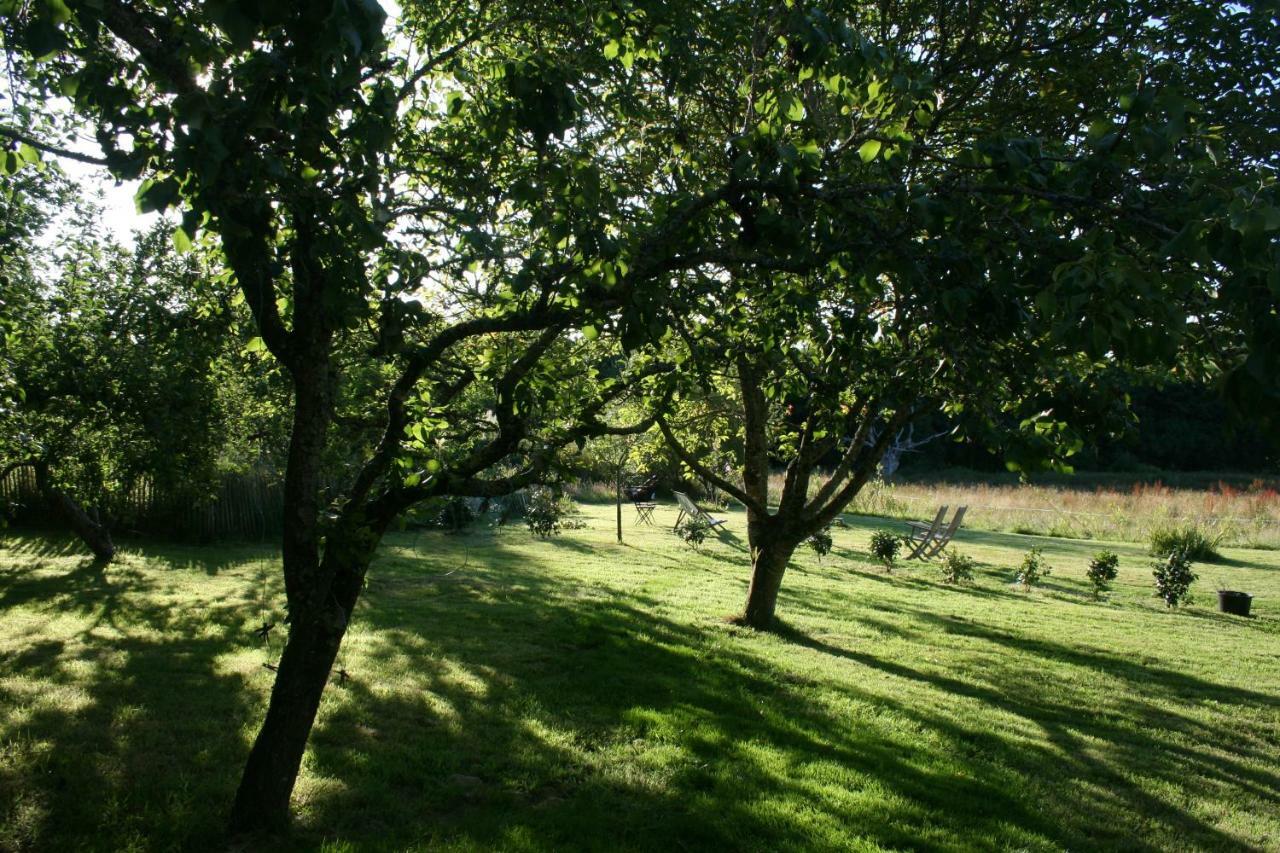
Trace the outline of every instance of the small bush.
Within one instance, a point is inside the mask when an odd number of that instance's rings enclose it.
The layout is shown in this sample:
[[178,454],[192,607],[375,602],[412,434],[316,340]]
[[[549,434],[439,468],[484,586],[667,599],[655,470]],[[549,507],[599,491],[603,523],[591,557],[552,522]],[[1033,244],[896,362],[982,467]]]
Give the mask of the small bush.
[[496,521],[497,525],[504,526],[524,514],[526,501],[524,495],[518,492],[499,497],[492,502],[492,506],[496,509],[497,516]]
[[446,500],[435,518],[435,525],[442,529],[456,533],[461,532],[471,526],[477,518],[468,499],[460,497],[451,497]]
[[829,525],[810,536],[806,541],[810,548],[815,552],[820,562],[827,554],[829,554],[833,546],[833,541]]
[[1176,552],[1181,552],[1191,561],[1211,562],[1222,558],[1217,549],[1221,537],[1208,534],[1195,525],[1182,525],[1184,526],[1159,527],[1152,530],[1149,541],[1150,552],[1153,556],[1166,557]]
[[972,582],[976,565],[975,561],[970,557],[953,550],[947,549],[944,553],[941,565],[944,583],[953,584]]
[[1189,600],[1189,589],[1198,576],[1192,570],[1192,559],[1183,551],[1176,550],[1157,562],[1153,565],[1153,572],[1159,597],[1171,608]]
[[1051,568],[1043,556],[1042,549],[1034,546],[1026,555],[1015,577],[1015,581],[1021,585],[1024,590],[1028,590],[1037,583],[1045,576],[1051,574]]
[[1087,570],[1087,577],[1092,584],[1095,598],[1100,597],[1102,592],[1106,591],[1118,575],[1118,555],[1108,550],[1103,550],[1094,555]]
[[872,555],[884,565],[886,572],[891,572],[898,554],[902,546],[902,538],[886,530],[877,530],[872,535],[870,541],[870,550]]
[[696,518],[684,521],[676,528],[676,532],[682,540],[696,551],[705,541],[710,530],[710,526],[704,519]]
[[572,509],[572,503],[558,495],[549,487],[539,486],[530,489],[524,509],[524,519],[531,532],[538,538],[546,538],[558,533],[566,526],[565,517]]

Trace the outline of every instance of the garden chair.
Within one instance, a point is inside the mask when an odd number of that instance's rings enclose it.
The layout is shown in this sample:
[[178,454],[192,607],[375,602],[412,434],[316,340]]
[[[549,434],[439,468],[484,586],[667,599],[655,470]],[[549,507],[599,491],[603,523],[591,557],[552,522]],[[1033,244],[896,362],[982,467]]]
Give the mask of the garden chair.
[[938,511],[932,523],[908,522],[911,531],[907,538],[908,547],[912,548],[911,553],[907,554],[907,559],[930,559],[938,554],[951,540],[958,530],[968,506],[961,506],[957,508],[950,522],[943,524],[948,506],[943,505]]
[[934,534],[941,529],[948,507],[947,505],[941,505],[932,522],[908,521],[909,533],[905,539],[907,547],[912,549],[905,559],[913,559],[919,557],[928,543],[932,541]]
[[719,526],[724,525],[727,520],[714,518],[699,507],[683,492],[673,491],[681,510],[673,529],[678,529],[685,518],[702,520],[710,527],[715,530],[719,530]]
[[653,511],[657,508],[657,503],[652,501],[638,501],[632,501],[637,513],[634,525],[653,525]]
[[654,500],[659,479],[656,475],[650,477],[640,484],[625,486],[622,492],[632,501],[637,513],[634,525],[653,525],[653,512],[658,505]]

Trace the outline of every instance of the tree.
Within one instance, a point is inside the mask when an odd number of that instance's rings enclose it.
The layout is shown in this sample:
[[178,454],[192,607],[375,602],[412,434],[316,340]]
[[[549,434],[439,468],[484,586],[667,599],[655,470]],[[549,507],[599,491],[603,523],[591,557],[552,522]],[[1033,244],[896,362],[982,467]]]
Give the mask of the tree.
[[[744,622],[765,629],[772,624],[783,574],[796,545],[830,522],[864,486],[896,433],[927,412],[962,413],[970,429],[1019,427],[1003,441],[1010,464],[1023,469],[1067,456],[1081,445],[1070,424],[1107,402],[1104,372],[1113,365],[1163,365],[1222,378],[1236,403],[1275,408],[1279,322],[1275,306],[1280,211],[1276,205],[1277,90],[1265,68],[1278,43],[1275,18],[1258,7],[1096,2],[950,7],[926,3],[732,7],[703,22],[705,35],[742,75],[709,82],[699,101],[705,128],[741,128],[728,155],[718,160],[710,136],[690,146],[708,153],[702,172],[722,170],[762,193],[730,199],[739,231],[715,269],[697,272],[722,284],[719,296],[680,305],[672,351],[686,378],[709,382],[732,363],[742,479],[713,472],[681,443],[678,420],[659,419],[663,433],[686,463],[746,505],[753,566]],[[786,467],[780,494],[769,493],[773,463]],[[837,453],[834,469],[819,477],[818,464]]]
[[[223,442],[221,408],[209,366],[224,346],[226,315],[201,297],[198,284],[203,272],[191,257],[180,259],[171,247],[169,229],[162,225],[141,236],[134,251],[127,251],[99,232],[102,210],[92,201],[74,200],[64,188],[53,211],[62,213],[57,235],[48,216],[39,219],[43,232],[28,233],[23,241],[4,241],[7,374],[15,391],[0,414],[0,463],[6,473],[20,467],[34,468],[36,485],[52,511],[82,539],[100,562],[110,561],[116,550],[110,533],[120,502],[144,481],[174,500],[199,499],[209,490]],[[27,173],[0,178],[0,186],[21,185]]]
[[[38,240],[54,217],[71,202],[72,189],[58,169],[21,167],[39,162],[39,153],[28,145],[14,142],[7,151],[0,149],[0,345],[0,422],[7,427],[0,432],[0,472],[7,476],[15,462],[28,456],[27,442],[13,423],[25,398],[25,390],[18,374],[17,354],[25,319],[23,314],[36,290],[42,259]],[[29,114],[14,116],[20,126],[29,127],[33,118]],[[38,129],[48,131],[47,124]]]
[[623,541],[623,498],[627,477],[634,472],[634,456],[644,436],[634,433],[604,436],[595,439],[585,446],[583,452],[585,464],[590,471],[597,472],[602,471],[607,473],[609,483],[615,488],[615,504],[616,540],[621,545]]
[[[144,211],[181,207],[180,248],[205,235],[215,242],[258,331],[246,349],[271,354],[288,372],[293,400],[285,481],[282,556],[290,628],[265,720],[250,754],[231,813],[235,830],[280,828],[315,713],[374,551],[386,529],[408,506],[439,496],[491,496],[532,484],[556,461],[561,447],[596,435],[646,429],[652,421],[610,426],[600,414],[667,370],[661,363],[604,378],[581,347],[608,326],[633,348],[649,338],[660,315],[668,272],[696,263],[719,192],[673,188],[665,172],[672,141],[665,131],[635,135],[645,115],[672,94],[629,85],[623,64],[601,52],[595,9],[534,4],[409,3],[389,40],[383,11],[370,0],[332,0],[274,5],[94,2],[4,4],[4,38],[14,63],[47,105],[60,92],[94,128],[107,167],[120,178],[143,179],[137,202]],[[338,411],[353,399],[352,386],[363,387],[382,409],[353,451],[336,497],[322,501],[322,474]],[[33,138],[23,142],[54,153],[66,150]]]
[[[182,244],[204,231],[216,240],[260,334],[255,343],[286,367],[293,390],[282,565],[291,622],[277,680],[233,807],[233,826],[254,829],[281,825],[313,718],[373,552],[388,524],[414,502],[442,495],[493,495],[535,481],[568,443],[611,431],[600,414],[671,373],[671,363],[638,359],[624,376],[606,379],[579,344],[606,332],[630,352],[663,339],[673,320],[695,312],[670,352],[694,359],[726,343],[755,424],[765,425],[762,381],[784,400],[786,376],[801,377],[839,331],[874,381],[848,404],[856,419],[906,422],[921,400],[945,396],[968,373],[1067,351],[1068,330],[1046,329],[1058,300],[1097,315],[1094,358],[1164,341],[1159,329],[1115,330],[1133,301],[1109,295],[1130,268],[1138,272],[1144,319],[1193,276],[1185,260],[1203,247],[1212,270],[1237,305],[1266,296],[1265,266],[1212,204],[1189,235],[1170,229],[1239,175],[1239,154],[1216,142],[1175,90],[1137,97],[1122,111],[1106,84],[1133,83],[1116,69],[1139,69],[1157,40],[1222,25],[1212,14],[1145,33],[1162,5],[1095,4],[1088,19],[1065,3],[1036,18],[1019,8],[970,6],[965,19],[931,19],[935,4],[828,9],[768,4],[407,3],[390,40],[380,8],[368,0],[312,0],[306,4],[42,2],[7,10],[5,43],[36,59],[18,63],[36,84],[65,93],[95,128],[106,162],[119,177],[144,177],[143,208],[183,207]],[[321,465],[353,363],[382,405],[375,436],[328,508],[319,500]],[[769,520],[766,443],[753,425],[746,432],[747,478],[731,491],[746,500],[771,579],[795,526]],[[991,92],[996,83],[1037,90],[1066,50],[1074,83],[1052,97],[1007,105]],[[1041,376],[1015,371],[969,393],[1026,408]],[[788,427],[804,447],[834,441],[837,417],[809,416]],[[985,316],[999,345],[991,359],[963,337]],[[1247,325],[1222,318],[1243,345],[1268,340],[1264,315]],[[1266,224],[1266,191],[1239,201],[1241,219]],[[1157,278],[1154,243],[1184,242]],[[794,329],[824,348],[772,348]],[[1048,262],[1063,268],[1053,288],[1028,283]],[[1259,69],[1261,36],[1232,44]],[[857,452],[842,466],[856,484],[870,456]],[[1121,118],[1090,133],[1076,116]],[[963,317],[952,330],[907,324]],[[906,383],[894,370],[922,365],[931,369]],[[1216,69],[1190,82],[1216,87]],[[1045,322],[1021,322],[1029,304]],[[1138,152],[1139,128],[1156,148]]]

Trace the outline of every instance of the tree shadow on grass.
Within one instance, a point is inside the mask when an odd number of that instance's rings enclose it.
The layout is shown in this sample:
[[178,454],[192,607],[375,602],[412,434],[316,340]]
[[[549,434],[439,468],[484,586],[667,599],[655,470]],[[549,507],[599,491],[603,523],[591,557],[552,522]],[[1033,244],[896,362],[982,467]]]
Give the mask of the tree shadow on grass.
[[79,555],[88,555],[88,550],[82,541],[72,536],[54,532],[46,534],[30,531],[16,533],[8,532],[0,539],[0,543],[7,550],[19,555],[48,558],[52,558]]
[[[935,689],[940,697],[964,697],[982,708],[1023,719],[1044,731],[1048,744],[1002,736],[957,714],[940,713],[941,705],[908,704],[882,695],[878,699],[951,740],[960,753],[1015,770],[1025,783],[1046,781],[1054,796],[1043,804],[1058,830],[1050,836],[1067,847],[1123,847],[1127,849],[1166,849],[1172,841],[1196,849],[1254,849],[1134,782],[1134,777],[1148,777],[1163,785],[1180,785],[1192,780],[1224,789],[1223,795],[1245,793],[1262,802],[1280,807],[1280,777],[1273,769],[1274,745],[1261,750],[1247,739],[1223,738],[1224,729],[1169,710],[1169,699],[1182,703],[1211,701],[1224,707],[1221,720],[1230,720],[1232,706],[1280,708],[1280,699],[1272,695],[1212,683],[1174,671],[1140,664],[1106,652],[1025,638],[964,619],[916,610],[920,623],[1062,663],[1083,671],[1102,671],[1120,687],[1105,709],[1068,690],[1048,691],[1038,680],[998,667],[978,668],[952,675],[830,643],[786,626],[780,636],[797,645]],[[1167,828],[1167,840],[1133,838],[1126,826],[1154,822]],[[850,691],[865,699],[866,691]]]
[[1200,561],[1202,565],[1209,568],[1240,568],[1268,572],[1280,572],[1280,565],[1268,565],[1261,563],[1239,559],[1221,554],[1217,559]]
[[[389,615],[404,610],[385,595],[371,596],[364,617],[371,633],[369,659],[381,661],[393,686],[416,674],[416,690],[359,682],[319,725],[314,743],[314,771],[328,781],[309,802],[308,827],[350,839],[388,837],[399,843],[446,843],[485,848],[523,842],[542,848],[808,849],[870,842],[891,847],[1087,847],[1099,841],[1141,850],[1160,849],[1174,839],[1212,849],[1249,849],[1200,817],[1135,785],[1123,768],[1133,760],[1160,781],[1181,781],[1188,773],[1234,781],[1261,798],[1273,776],[1189,747],[1171,753],[1160,736],[1143,734],[1140,726],[1163,713],[1147,700],[1163,674],[1082,652],[1069,661],[1076,666],[1102,666],[1136,696],[1121,715],[1092,720],[1084,702],[1048,702],[1037,679],[1004,673],[990,685],[939,675],[862,650],[845,649],[784,627],[783,639],[859,667],[919,683],[931,700],[919,706],[867,687],[840,685],[835,689],[860,706],[882,709],[851,718],[821,695],[829,686],[764,657],[750,632],[688,624],[653,615],[654,603],[618,595],[573,601],[526,562],[520,582],[449,607],[491,611],[475,626],[421,612],[422,635]],[[1033,744],[982,725],[984,715],[1012,713],[1044,729],[1048,743]],[[1027,790],[1049,778],[1074,785],[1063,803],[1048,807]],[[977,716],[960,720],[947,711],[948,696],[978,705]],[[1069,647],[1026,646],[1030,655],[1073,654]],[[1128,835],[1141,822],[1160,827],[1150,841]],[[1250,702],[1265,694],[1227,691],[1220,702]],[[1182,687],[1208,693],[1218,687],[1182,675]],[[1091,801],[1086,794],[1096,781],[1109,785],[1109,797]],[[892,718],[915,721],[906,733]],[[1088,726],[1088,744],[1075,732]]]
[[0,737],[7,745],[0,762],[0,849],[214,849],[221,845],[223,814],[215,804],[229,803],[245,748],[242,730],[252,720],[258,700],[243,678],[220,667],[218,658],[245,645],[243,606],[219,600],[194,600],[184,609],[155,604],[152,594],[159,581],[143,572],[103,570],[87,560],[65,572],[44,572],[5,583],[0,593],[0,609],[46,622],[42,630],[59,635],[29,642],[12,633],[0,638],[14,650],[0,661]]
[[[338,838],[358,848],[451,845],[481,849],[837,849],[865,845],[920,849],[1099,847],[1249,849],[1177,799],[1159,798],[1151,791],[1197,778],[1271,804],[1280,781],[1265,763],[1276,745],[1200,746],[1213,731],[1167,704],[1217,701],[1224,719],[1242,706],[1276,707],[1270,694],[1225,687],[1076,645],[1047,642],[897,604],[910,623],[891,626],[908,652],[893,658],[873,644],[851,648],[785,626],[779,637],[800,652],[778,655],[777,637],[659,615],[664,602],[598,585],[573,584],[553,560],[509,552],[499,536],[452,581],[460,557],[441,544],[416,557],[391,544],[377,566],[340,662],[354,680],[327,690],[296,801],[300,849]],[[1,707],[23,709],[4,718],[5,736],[29,739],[0,770],[6,813],[23,815],[22,845],[59,850],[80,845],[204,848],[218,845],[222,820],[263,703],[261,688],[219,661],[245,647],[244,623],[254,615],[246,601],[203,597],[178,612],[148,602],[160,579],[149,573],[98,580],[75,571],[0,589],[0,602],[83,614],[89,628],[40,641],[0,662]],[[940,633],[956,635],[999,656],[1010,648],[1024,653],[1008,666],[940,673],[921,660]],[[1090,706],[1091,692],[1068,683],[1049,689],[1034,665],[1039,658],[1107,676],[1114,700],[1101,709]],[[809,654],[833,657],[840,663],[814,674]],[[882,627],[889,622],[846,612],[842,618]],[[41,684],[46,703],[18,682]]]
[[21,567],[0,573],[0,612],[31,603],[51,604],[71,611],[85,613],[101,611],[107,613],[112,611],[117,600],[114,594],[113,577],[132,577],[134,573],[128,570],[108,574],[108,566],[90,557],[84,557],[67,571],[35,570],[28,567]]
[[[937,572],[939,567],[935,564],[900,565],[890,574],[878,568],[852,569],[857,578],[889,586],[920,591],[955,592],[971,596],[995,599],[1011,599],[1020,597],[1004,588],[969,583],[959,584],[948,584],[941,580],[933,580],[910,573],[911,569],[927,567]],[[989,580],[1001,581],[1002,577],[995,570],[980,570],[980,576]]]
[[[870,726],[850,726],[805,696],[809,684],[776,671],[748,652],[727,652],[707,633],[647,613],[621,600],[594,602],[570,609],[542,598],[542,603],[510,600],[489,605],[515,608],[509,619],[543,627],[541,631],[520,630],[523,646],[513,651],[505,635],[492,644],[462,637],[421,639],[402,634],[372,652],[393,661],[403,645],[427,665],[418,670],[424,693],[386,692],[362,681],[319,727],[314,740],[315,771],[344,783],[314,801],[313,824],[352,840],[389,832],[396,842],[449,841],[486,849],[529,838],[539,848],[812,849],[814,845],[844,845],[865,834],[895,846],[919,844],[919,817],[936,809],[961,806],[965,828],[981,834],[1012,818],[1029,834],[1053,830],[995,783],[977,779],[943,780],[915,762],[909,745]],[[854,785],[890,787],[906,801],[901,812],[880,815],[867,803],[847,804],[814,795],[824,782],[820,775],[780,776],[793,763],[825,762],[827,772]],[[380,728],[390,720],[416,721],[393,738]],[[651,754],[650,774],[631,762]],[[431,650],[453,649],[447,667]],[[375,603],[366,618],[377,622]]]

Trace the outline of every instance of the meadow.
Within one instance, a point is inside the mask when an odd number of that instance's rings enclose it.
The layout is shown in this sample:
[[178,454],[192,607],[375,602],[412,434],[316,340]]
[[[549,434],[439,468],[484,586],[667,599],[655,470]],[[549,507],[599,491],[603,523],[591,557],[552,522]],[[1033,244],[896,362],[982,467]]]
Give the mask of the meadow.
[[[628,506],[624,545],[614,543],[611,505],[583,505],[585,526],[540,542],[521,527],[393,533],[379,552],[331,686],[326,692],[295,795],[297,826],[280,849],[563,850],[1263,850],[1280,848],[1280,552],[1226,548],[1221,564],[1201,564],[1192,604],[1171,612],[1153,596],[1149,559],[1141,543],[1108,543],[1122,558],[1111,594],[1095,601],[1083,573],[1099,543],[965,529],[956,546],[980,562],[975,584],[945,586],[935,564],[908,564],[888,574],[865,555],[871,531],[900,523],[849,515],[826,559],[802,548],[784,582],[779,633],[755,634],[725,620],[742,607],[748,576],[744,515],[730,510],[726,534],[694,552],[669,533],[675,508],[660,506],[655,527],[635,527]],[[221,824],[265,705],[280,638],[264,647],[254,628],[282,616],[274,549],[255,545],[181,546],[125,541],[116,565],[97,570],[70,540],[8,534],[0,553],[0,850],[226,850]],[[1010,583],[1014,568],[1030,546],[1042,546],[1054,573],[1026,593]],[[1244,589],[1256,595],[1250,619],[1215,612],[1215,586]]]
[[851,511],[899,519],[930,517],[937,505],[969,506],[964,523],[977,529],[1068,538],[1145,542],[1156,529],[1191,526],[1223,545],[1256,549],[1280,549],[1280,493],[1274,480],[1254,479],[1242,483],[1218,478],[1199,483],[1169,484],[1158,478],[1133,481],[1106,478],[1028,483],[998,482],[989,477],[873,485],[860,495]]

